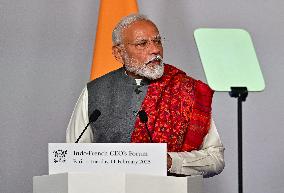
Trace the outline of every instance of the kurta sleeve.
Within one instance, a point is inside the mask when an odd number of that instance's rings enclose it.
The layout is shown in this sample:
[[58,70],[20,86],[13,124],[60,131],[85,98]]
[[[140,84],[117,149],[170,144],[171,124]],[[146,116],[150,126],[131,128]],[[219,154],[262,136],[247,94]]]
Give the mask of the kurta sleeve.
[[[74,109],[66,131],[66,142],[69,143],[74,143],[80,135],[89,121],[88,112],[88,91],[86,86],[82,91],[80,96],[76,104]],[[91,127],[88,127],[84,134],[82,136],[79,142],[84,143],[91,143],[93,138],[93,133]]]
[[223,170],[225,165],[224,160],[224,148],[222,144],[213,119],[211,119],[210,128],[207,135],[205,137],[201,146],[199,150],[194,150],[190,152],[168,152],[172,159],[172,165],[169,171],[176,174],[193,175],[202,175],[205,177],[210,177],[219,174]]

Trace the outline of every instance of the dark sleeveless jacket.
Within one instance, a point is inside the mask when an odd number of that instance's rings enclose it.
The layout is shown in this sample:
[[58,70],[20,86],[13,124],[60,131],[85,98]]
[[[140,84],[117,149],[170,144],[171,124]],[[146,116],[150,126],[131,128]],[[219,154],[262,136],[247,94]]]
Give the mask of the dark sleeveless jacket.
[[92,81],[87,84],[88,94],[88,111],[90,116],[92,112],[96,109],[101,110],[101,115],[96,122],[91,124],[92,129],[94,134],[94,138],[93,142],[98,143],[126,143],[130,142],[131,134],[134,129],[134,125],[136,118],[137,112],[138,112],[143,101],[147,91],[148,83],[146,82],[142,82],[141,86],[136,86],[136,80],[126,75],[124,69],[120,68]]

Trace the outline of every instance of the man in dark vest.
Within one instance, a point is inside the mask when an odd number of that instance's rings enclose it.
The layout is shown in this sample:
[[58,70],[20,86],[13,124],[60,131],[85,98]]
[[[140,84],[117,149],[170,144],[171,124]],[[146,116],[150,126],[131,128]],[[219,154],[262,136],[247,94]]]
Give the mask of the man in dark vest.
[[[211,106],[213,91],[204,83],[188,76],[182,71],[171,65],[162,63],[163,54],[162,40],[156,25],[144,15],[135,14],[127,16],[120,21],[115,28],[112,35],[114,57],[124,66],[88,83],[82,92],[77,103],[68,126],[66,137],[66,142],[75,142],[89,121],[89,117],[96,108],[102,113],[99,119],[88,128],[79,142],[108,143],[128,143],[132,142],[143,143],[151,142],[158,143],[167,143],[168,149],[168,171],[175,174],[190,175],[201,174],[206,178],[220,173],[224,167],[224,149],[211,116]],[[137,113],[143,111],[148,115],[148,132]]]

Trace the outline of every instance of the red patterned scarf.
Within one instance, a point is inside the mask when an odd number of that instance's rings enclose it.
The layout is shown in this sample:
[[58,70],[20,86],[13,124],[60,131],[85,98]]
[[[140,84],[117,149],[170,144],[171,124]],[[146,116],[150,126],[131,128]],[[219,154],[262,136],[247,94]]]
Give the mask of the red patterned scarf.
[[[141,109],[145,110],[148,116],[148,128],[151,134],[153,142],[158,143],[167,143],[169,152],[191,151],[199,148],[203,141],[203,139],[208,132],[210,126],[211,112],[211,105],[213,92],[207,85],[188,76],[182,71],[166,63],[164,71],[164,75],[158,80],[154,81],[148,86],[148,90],[145,98],[141,106]],[[150,142],[145,125],[138,117],[135,123],[135,128],[132,134],[131,141],[135,143],[139,143]]]

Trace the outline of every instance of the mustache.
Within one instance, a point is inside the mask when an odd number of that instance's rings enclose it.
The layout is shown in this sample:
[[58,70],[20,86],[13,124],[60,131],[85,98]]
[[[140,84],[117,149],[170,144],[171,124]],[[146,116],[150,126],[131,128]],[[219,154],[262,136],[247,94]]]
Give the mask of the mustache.
[[148,60],[145,64],[146,65],[154,61],[159,61],[160,63],[163,59],[161,55],[157,55]]

